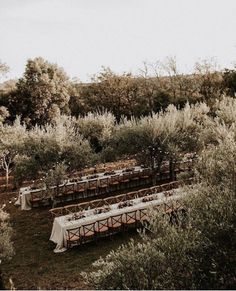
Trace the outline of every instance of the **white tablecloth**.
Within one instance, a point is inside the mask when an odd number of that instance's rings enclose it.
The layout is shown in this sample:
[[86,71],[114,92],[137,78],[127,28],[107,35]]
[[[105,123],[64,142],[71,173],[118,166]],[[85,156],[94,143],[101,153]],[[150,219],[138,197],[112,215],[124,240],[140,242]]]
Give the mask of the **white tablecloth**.
[[[131,200],[135,203],[131,206],[122,208],[118,208],[119,203],[111,205],[111,210],[107,212],[98,214],[93,214],[94,209],[88,210],[84,212],[86,217],[80,219],[74,220],[69,220],[72,216],[72,214],[56,217],[54,220],[50,240],[57,244],[54,250],[55,253],[66,251],[66,247],[67,229],[71,229],[87,224],[95,222],[99,220],[105,219],[115,215],[123,214],[124,213],[141,209],[146,208],[146,209],[153,206],[162,204],[171,200],[175,200],[183,196],[183,194],[179,195],[179,189],[171,190],[173,191],[173,195],[169,197],[165,197],[164,192],[162,192],[155,194],[156,199],[148,202],[142,202],[143,197]],[[153,196],[152,194],[147,197]]]
[[[31,193],[35,192],[43,189],[38,189],[32,190],[29,185],[29,187],[24,187],[20,188],[19,193],[19,195],[17,201],[16,200],[15,205],[19,205],[21,206],[21,210],[30,210],[31,208],[31,203],[30,201],[31,197]],[[115,175],[121,175],[126,174],[121,170],[116,170],[114,174],[112,175],[104,175],[104,173],[100,173],[96,174],[99,176],[96,178],[90,179],[89,176],[86,176],[82,177],[82,180],[77,182],[67,182],[66,185],[70,185],[82,183],[86,182],[87,183],[91,181],[99,180],[98,181],[98,182],[103,179],[110,178]],[[145,169],[138,166],[134,167],[134,172],[141,172]],[[62,186],[64,185],[59,185],[59,187]]]

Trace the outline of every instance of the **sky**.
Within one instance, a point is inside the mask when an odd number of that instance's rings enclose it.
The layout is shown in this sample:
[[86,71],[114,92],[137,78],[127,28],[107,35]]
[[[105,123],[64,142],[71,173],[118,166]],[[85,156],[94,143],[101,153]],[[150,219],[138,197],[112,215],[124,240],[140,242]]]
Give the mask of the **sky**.
[[64,68],[70,78],[76,77],[84,82],[89,81],[90,77],[101,70],[102,66],[109,67],[117,73],[127,72],[138,73],[144,62],[153,63],[159,60],[164,60],[167,56],[176,57],[180,71],[186,72],[191,70],[195,62],[200,60],[214,58],[221,67],[232,67],[236,62],[236,0],[0,0],[0,60],[8,64],[10,68],[7,78],[17,78],[22,76],[27,59],[41,56],[50,62],[55,63]]

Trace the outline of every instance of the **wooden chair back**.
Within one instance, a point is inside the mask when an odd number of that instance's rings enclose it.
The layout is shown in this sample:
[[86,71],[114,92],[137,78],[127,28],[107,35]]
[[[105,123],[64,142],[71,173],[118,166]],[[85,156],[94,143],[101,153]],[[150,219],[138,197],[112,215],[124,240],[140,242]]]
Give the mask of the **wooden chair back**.
[[78,210],[78,211],[82,211],[90,209],[90,203],[88,202],[85,202],[77,204]]
[[108,178],[102,178],[104,179],[100,179],[99,182],[99,187],[107,187],[108,185]]
[[139,209],[138,213],[139,217],[140,222],[141,221],[145,221],[148,220],[147,211],[147,209],[143,208],[144,209]]
[[117,202],[117,196],[112,196],[104,199],[105,204],[109,206],[110,205],[118,203]]
[[127,200],[126,198],[126,194],[122,194],[115,196],[116,198],[116,203],[118,203],[123,202]]
[[98,220],[95,226],[95,231],[100,233],[101,232],[109,231],[108,230],[109,228],[108,219],[107,217],[106,219]]
[[132,191],[134,192],[130,192],[126,194],[126,200],[131,200],[137,198],[138,194],[138,191]]
[[68,184],[67,186],[67,183],[64,187],[64,192],[65,194],[74,193],[75,192],[75,188],[76,184],[74,183],[72,184]]
[[85,182],[78,182],[76,186],[76,191],[79,192],[83,192],[87,189],[86,188],[87,183]]
[[66,214],[76,213],[76,212],[80,211],[79,206],[78,208],[78,204],[72,204],[74,205],[70,205],[64,206],[64,207]]
[[110,183],[108,184],[118,184],[120,181],[120,176],[118,175],[114,175],[110,177]]
[[54,220],[55,217],[63,216],[65,213],[64,207],[60,207],[56,208],[53,208],[49,210],[49,212]]
[[81,237],[81,227],[76,227],[78,228],[68,229],[67,230],[67,240],[70,241],[74,241],[72,242],[79,241]]
[[122,214],[118,215],[112,216],[109,218],[109,227],[114,228],[120,227],[122,224]]
[[93,200],[89,202],[90,207],[91,209],[100,207],[104,206],[105,203],[103,199],[95,199],[97,200]]
[[82,226],[81,236],[85,237],[89,237],[94,235],[95,233],[95,223],[92,223],[83,225]]
[[146,189],[142,189],[138,191],[137,192],[139,198],[147,196],[151,194],[150,189],[151,188],[144,188]]
[[89,181],[88,188],[89,189],[97,189],[98,185],[98,181],[96,180],[92,180],[94,181]]
[[137,211],[130,211],[132,212],[127,212],[123,214],[122,220],[124,224],[131,224],[136,223],[137,219]]

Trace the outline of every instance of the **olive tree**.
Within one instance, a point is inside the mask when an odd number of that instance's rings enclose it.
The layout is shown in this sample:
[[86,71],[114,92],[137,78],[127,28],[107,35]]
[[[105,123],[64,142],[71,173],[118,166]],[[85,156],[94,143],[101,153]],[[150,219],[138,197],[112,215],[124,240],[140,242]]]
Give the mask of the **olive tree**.
[[26,129],[25,125],[21,124],[20,118],[17,118],[12,126],[5,124],[1,124],[0,127],[0,156],[1,168],[5,171],[6,183],[6,188],[8,188],[9,180],[9,176],[13,168],[15,159],[19,153],[21,146],[22,146],[27,135]]
[[145,224],[147,232],[140,232],[140,239],[121,246],[118,250],[110,252],[105,258],[101,258],[93,264],[93,270],[82,274],[90,286],[97,289],[232,289],[235,285],[235,261],[234,256],[236,239],[235,230],[235,213],[236,209],[235,190],[231,186],[232,177],[235,171],[232,167],[224,173],[227,178],[216,178],[224,175],[222,170],[227,168],[236,150],[236,143],[228,140],[206,152],[201,156],[197,170],[198,184],[180,189],[185,194],[181,202],[187,214],[176,214],[176,219],[170,223],[169,217],[159,212],[149,212],[150,224]]

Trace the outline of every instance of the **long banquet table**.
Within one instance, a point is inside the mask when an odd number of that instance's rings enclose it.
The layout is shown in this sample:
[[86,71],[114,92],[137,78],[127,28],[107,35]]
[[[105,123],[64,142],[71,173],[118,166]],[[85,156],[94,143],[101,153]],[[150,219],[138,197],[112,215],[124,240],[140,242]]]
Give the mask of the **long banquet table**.
[[[29,210],[32,208],[30,200],[31,200],[31,194],[40,190],[46,190],[46,188],[37,189],[33,189],[29,186],[30,187],[26,187],[20,188],[18,198],[15,203],[15,205],[19,205],[21,208],[21,210]],[[109,179],[113,176],[117,175],[121,176],[125,174],[124,169],[122,170],[118,170],[114,171],[114,174],[108,175],[104,175],[104,173],[95,174],[99,177],[93,178],[88,178],[92,175],[87,176],[83,176],[80,181],[76,182],[70,182],[66,181],[64,184],[60,185],[59,184],[59,188],[64,186],[65,185],[73,185],[86,182],[87,184],[92,181],[98,181],[99,186],[99,182],[103,179]],[[137,173],[143,171],[148,168],[139,167],[141,166],[138,166],[134,167],[133,173]]]
[[[67,230],[79,227],[87,224],[96,222],[100,220],[108,218],[112,216],[117,215],[123,214],[127,212],[138,210],[155,206],[160,205],[167,202],[171,200],[175,200],[179,198],[183,197],[183,193],[181,194],[179,193],[179,189],[175,189],[167,192],[173,192],[171,196],[166,196],[165,194],[166,192],[162,192],[155,194],[151,195],[151,196],[155,195],[155,199],[151,201],[145,202],[142,201],[144,197],[140,198],[133,199],[133,205],[122,208],[118,208],[119,203],[113,204],[110,206],[110,210],[107,212],[97,214],[93,214],[95,209],[92,209],[82,212],[86,216],[80,219],[72,220],[73,214],[66,215],[57,217],[54,220],[51,234],[50,239],[52,241],[56,244],[56,248],[54,250],[55,253],[63,252],[67,250],[66,245],[67,234]],[[150,196],[145,197],[151,197]]]

